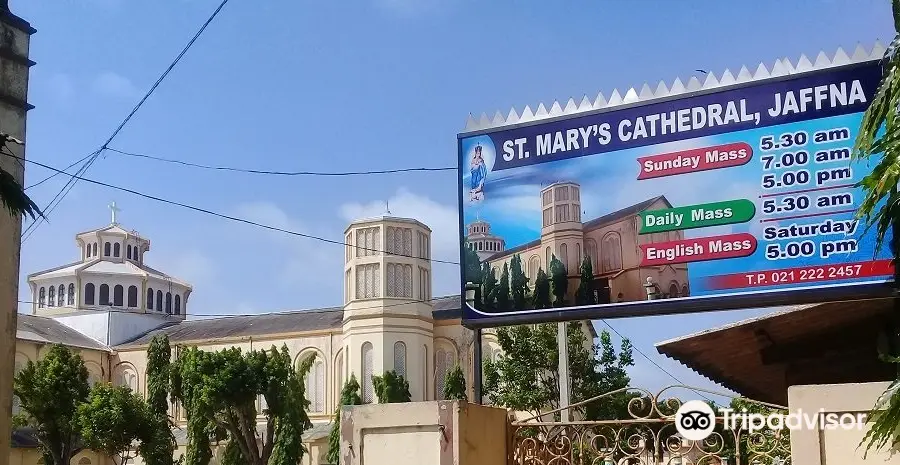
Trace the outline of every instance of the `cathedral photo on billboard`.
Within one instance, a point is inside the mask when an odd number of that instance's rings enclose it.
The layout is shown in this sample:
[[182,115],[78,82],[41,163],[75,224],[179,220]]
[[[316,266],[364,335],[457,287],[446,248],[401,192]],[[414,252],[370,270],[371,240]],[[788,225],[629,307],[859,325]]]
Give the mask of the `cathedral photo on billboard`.
[[665,196],[658,196],[586,221],[582,219],[581,186],[574,182],[557,182],[542,188],[540,192],[541,217],[540,238],[508,249],[504,238],[492,234],[489,222],[480,218],[466,226],[466,242],[468,247],[476,252],[481,262],[489,264],[497,277],[514,256],[519,255],[530,286],[535,282],[539,268],[547,272],[550,262],[554,256],[564,264],[569,280],[566,300],[572,303],[580,281],[581,265],[584,257],[590,258],[594,274],[593,286],[596,301],[600,304],[646,300],[648,293],[646,284],[651,283],[659,298],[688,297],[690,293],[687,264],[640,266],[642,256],[640,246],[644,244],[674,241],[685,239],[682,230],[639,235],[641,212],[673,208]]

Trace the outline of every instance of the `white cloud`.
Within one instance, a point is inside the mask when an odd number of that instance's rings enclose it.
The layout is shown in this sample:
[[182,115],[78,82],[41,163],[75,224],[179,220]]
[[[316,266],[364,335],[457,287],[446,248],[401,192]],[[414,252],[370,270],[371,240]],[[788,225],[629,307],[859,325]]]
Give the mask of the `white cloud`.
[[[342,287],[343,247],[338,244],[327,243],[310,238],[295,236],[278,231],[256,229],[275,245],[274,250],[278,252],[279,268],[274,278],[279,285],[299,292],[313,292],[327,296],[340,296]],[[277,205],[270,202],[254,202],[237,205],[234,215],[265,225],[285,230],[333,240],[341,236],[333,231],[315,230],[291,216]]]
[[128,78],[114,72],[107,71],[100,74],[94,79],[92,86],[94,92],[112,97],[121,98],[126,98],[133,97],[139,92],[134,85]]

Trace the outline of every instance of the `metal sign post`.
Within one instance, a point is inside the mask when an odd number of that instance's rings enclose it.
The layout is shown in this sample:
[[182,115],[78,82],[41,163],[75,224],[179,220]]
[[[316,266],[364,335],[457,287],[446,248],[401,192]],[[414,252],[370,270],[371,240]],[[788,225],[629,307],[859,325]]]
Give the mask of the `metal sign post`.
[[559,406],[561,409],[561,422],[568,422],[570,419],[570,413],[567,407],[570,405],[569,378],[569,370],[567,345],[566,322],[558,322],[558,333],[557,337],[558,341],[559,359],[558,371],[559,375]]

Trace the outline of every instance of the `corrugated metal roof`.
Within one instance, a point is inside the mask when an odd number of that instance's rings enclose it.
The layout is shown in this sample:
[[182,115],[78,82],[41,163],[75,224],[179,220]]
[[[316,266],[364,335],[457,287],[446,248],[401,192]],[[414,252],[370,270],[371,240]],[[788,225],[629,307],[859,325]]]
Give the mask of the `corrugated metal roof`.
[[894,366],[879,361],[877,343],[879,331],[884,328],[894,305],[890,298],[863,301],[837,302],[783,308],[777,312],[655,344],[658,352],[678,361],[708,379],[743,395],[763,401],[786,404],[788,386],[800,384],[823,384],[876,381],[894,378],[896,372]]
[[51,318],[22,314],[18,314],[16,338],[40,343],[51,344],[59,343],[69,346],[110,352],[110,348],[91,338]]

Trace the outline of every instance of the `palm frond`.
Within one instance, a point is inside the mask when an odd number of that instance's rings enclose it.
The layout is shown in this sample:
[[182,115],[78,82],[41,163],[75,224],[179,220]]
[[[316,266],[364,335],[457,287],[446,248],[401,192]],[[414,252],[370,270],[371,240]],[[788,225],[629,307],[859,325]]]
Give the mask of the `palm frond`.
[[44,216],[39,207],[24,191],[23,186],[17,182],[11,173],[0,168],[0,203],[12,215],[28,215],[33,219],[39,216],[43,218]]

